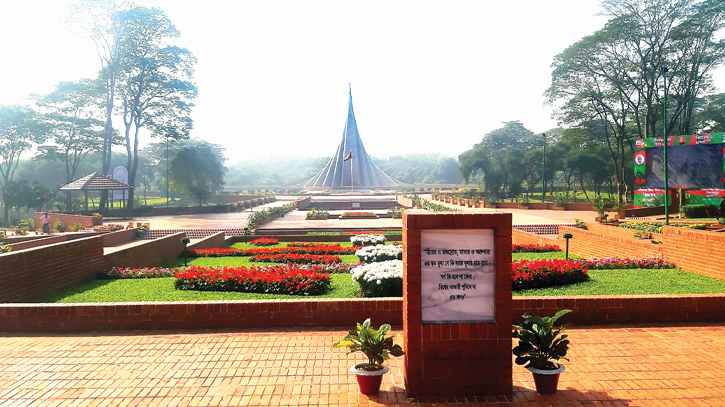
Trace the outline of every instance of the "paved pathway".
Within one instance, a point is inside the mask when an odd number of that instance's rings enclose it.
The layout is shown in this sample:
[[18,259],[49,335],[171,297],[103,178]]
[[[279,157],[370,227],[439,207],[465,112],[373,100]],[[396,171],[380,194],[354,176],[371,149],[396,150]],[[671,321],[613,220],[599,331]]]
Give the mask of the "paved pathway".
[[0,406],[307,406],[367,406],[372,405],[409,406],[725,406],[725,377],[721,371],[725,361],[725,325],[676,326],[667,327],[581,327],[569,330],[572,345],[567,370],[562,376],[558,393],[550,397],[536,394],[530,374],[518,366],[514,366],[514,393],[510,396],[462,398],[432,398],[408,399],[404,389],[401,357],[390,360],[391,372],[385,376],[381,394],[375,397],[359,395],[354,377],[346,370],[362,359],[330,346],[346,334],[343,328],[300,329],[236,332],[203,331],[179,332],[92,333],[45,336],[30,335],[0,336]]

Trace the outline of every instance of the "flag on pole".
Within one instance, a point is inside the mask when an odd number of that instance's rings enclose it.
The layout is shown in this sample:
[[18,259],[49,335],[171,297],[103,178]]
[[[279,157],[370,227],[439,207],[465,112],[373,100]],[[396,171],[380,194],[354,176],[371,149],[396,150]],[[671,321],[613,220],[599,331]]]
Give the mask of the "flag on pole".
[[347,156],[344,159],[344,161],[346,161],[352,158],[352,154],[350,151]]

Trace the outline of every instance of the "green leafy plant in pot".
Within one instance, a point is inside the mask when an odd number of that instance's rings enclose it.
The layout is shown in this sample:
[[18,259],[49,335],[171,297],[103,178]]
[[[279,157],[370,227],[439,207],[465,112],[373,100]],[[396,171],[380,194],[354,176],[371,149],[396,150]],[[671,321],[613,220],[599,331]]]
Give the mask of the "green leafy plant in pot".
[[350,368],[350,371],[356,375],[360,392],[367,395],[378,394],[383,376],[390,369],[382,364],[392,356],[403,356],[404,352],[400,345],[394,345],[392,336],[386,336],[391,329],[389,324],[382,324],[378,330],[374,329],[368,317],[362,324],[358,323],[356,327],[350,330],[343,340],[334,344],[334,348],[347,347],[349,353],[362,352],[367,358],[369,362],[357,364]]
[[566,369],[557,362],[561,359],[567,360],[566,356],[570,342],[567,335],[561,335],[566,326],[554,326],[555,322],[562,316],[572,311],[566,308],[558,312],[552,317],[539,317],[530,313],[523,314],[524,322],[520,325],[514,325],[513,337],[519,339],[518,345],[513,349],[513,353],[516,357],[515,362],[519,365],[524,365],[533,375],[537,391],[542,394],[554,394],[557,390],[559,375]]

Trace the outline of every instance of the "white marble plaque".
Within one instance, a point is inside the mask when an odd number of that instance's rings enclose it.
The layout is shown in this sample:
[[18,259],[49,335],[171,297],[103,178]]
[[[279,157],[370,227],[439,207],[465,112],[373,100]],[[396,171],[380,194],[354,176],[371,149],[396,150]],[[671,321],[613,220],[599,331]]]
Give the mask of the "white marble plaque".
[[421,230],[421,282],[422,322],[490,322],[495,320],[495,272],[494,233],[493,229],[480,229],[444,230]]

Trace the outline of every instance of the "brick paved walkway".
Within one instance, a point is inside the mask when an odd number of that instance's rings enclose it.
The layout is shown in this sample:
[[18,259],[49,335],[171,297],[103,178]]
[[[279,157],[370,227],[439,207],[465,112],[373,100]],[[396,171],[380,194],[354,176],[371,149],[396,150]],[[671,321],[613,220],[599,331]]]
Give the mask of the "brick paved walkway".
[[514,394],[510,396],[445,399],[407,399],[401,372],[402,357],[390,361],[391,372],[385,376],[382,393],[376,397],[360,396],[353,376],[348,373],[349,366],[362,360],[329,346],[344,335],[344,329],[251,331],[234,333],[211,331],[60,335],[54,336],[0,336],[0,406],[285,406],[312,405],[335,406],[385,405],[440,406],[452,405],[485,406],[501,405],[524,406],[725,406],[725,375],[721,372],[725,361],[725,325],[680,326],[670,327],[600,327],[571,329],[571,356],[556,396],[541,396],[534,391],[530,374],[518,366],[514,368]]

